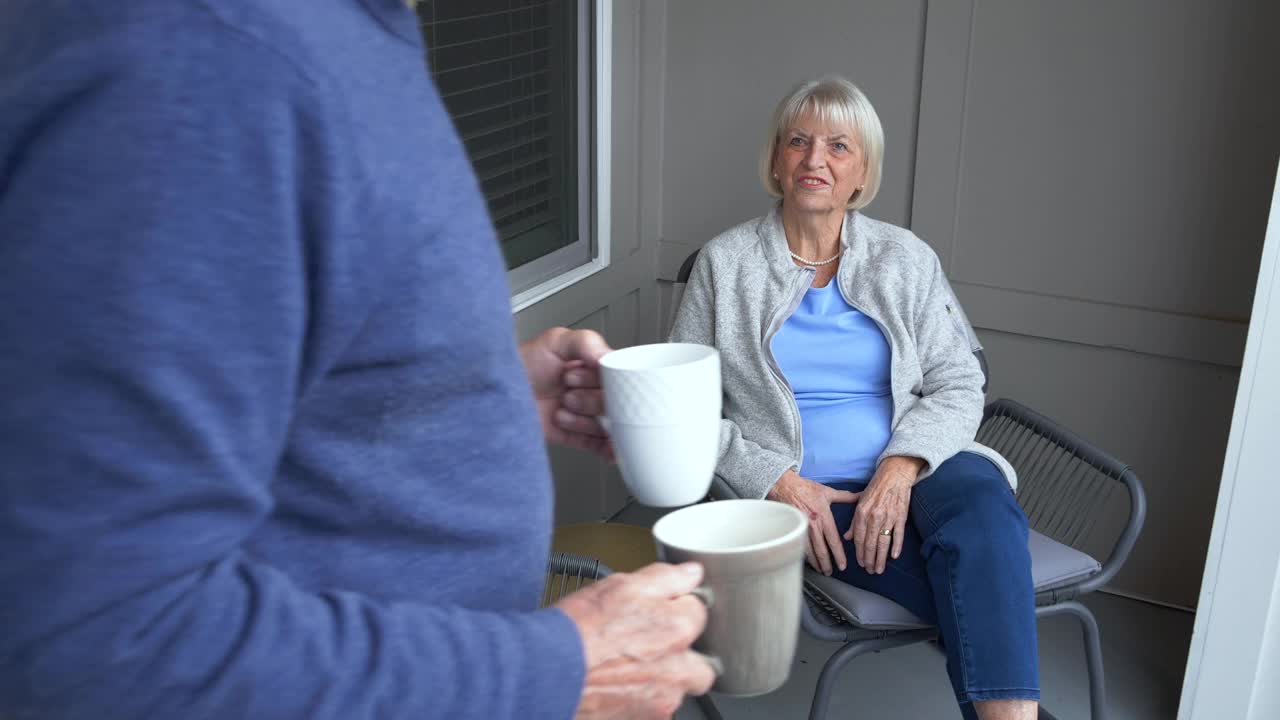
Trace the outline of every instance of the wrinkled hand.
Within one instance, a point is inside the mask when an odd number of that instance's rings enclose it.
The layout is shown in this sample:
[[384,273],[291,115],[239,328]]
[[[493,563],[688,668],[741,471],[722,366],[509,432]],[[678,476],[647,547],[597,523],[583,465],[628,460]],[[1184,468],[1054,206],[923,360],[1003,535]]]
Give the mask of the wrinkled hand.
[[[881,462],[873,478],[862,492],[851,525],[844,538],[854,541],[858,565],[871,574],[883,574],[889,555],[896,559],[900,556],[909,508],[912,488],[925,464],[921,459],[902,456],[890,456]],[[892,535],[883,535],[885,529],[891,530]]]
[[535,399],[546,441],[596,453],[609,460],[613,460],[613,452],[607,434],[595,418],[603,413],[603,400],[598,369],[599,358],[612,349],[601,336],[592,330],[572,330],[557,326],[520,345],[520,352]]
[[841,502],[853,503],[858,501],[860,493],[838,490],[802,477],[793,470],[788,470],[766,495],[769,499],[787,503],[799,509],[809,519],[809,536],[805,551],[807,560],[810,566],[828,576],[833,573],[833,558],[835,569],[844,570],[847,564],[843,545],[830,508],[832,503]]
[[671,718],[687,694],[703,694],[709,689],[716,676],[707,661],[689,648],[705,627],[707,613],[701,601],[688,593],[700,583],[703,573],[700,564],[688,563],[677,566],[654,563],[632,574],[614,574],[562,599],[556,606],[568,615],[578,627],[583,643],[587,670],[586,683],[576,716],[578,720],[614,719],[643,720]]

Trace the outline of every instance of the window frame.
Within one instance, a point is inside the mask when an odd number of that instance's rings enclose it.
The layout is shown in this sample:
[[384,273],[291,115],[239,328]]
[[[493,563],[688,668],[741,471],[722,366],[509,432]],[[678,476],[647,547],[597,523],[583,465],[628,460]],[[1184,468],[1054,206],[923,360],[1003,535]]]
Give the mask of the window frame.
[[610,261],[611,93],[612,25],[612,0],[577,0],[578,84],[577,122],[578,138],[578,236],[572,243],[506,272],[511,291],[512,312],[517,313],[609,267]]

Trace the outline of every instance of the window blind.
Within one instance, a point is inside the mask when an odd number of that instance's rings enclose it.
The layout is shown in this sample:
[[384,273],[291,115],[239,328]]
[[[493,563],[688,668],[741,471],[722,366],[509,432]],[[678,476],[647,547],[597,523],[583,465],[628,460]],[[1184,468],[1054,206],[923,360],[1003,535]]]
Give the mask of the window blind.
[[420,0],[417,7],[427,48],[427,62],[440,93],[471,158],[509,265],[513,268],[573,242],[577,234],[577,6],[573,0]]

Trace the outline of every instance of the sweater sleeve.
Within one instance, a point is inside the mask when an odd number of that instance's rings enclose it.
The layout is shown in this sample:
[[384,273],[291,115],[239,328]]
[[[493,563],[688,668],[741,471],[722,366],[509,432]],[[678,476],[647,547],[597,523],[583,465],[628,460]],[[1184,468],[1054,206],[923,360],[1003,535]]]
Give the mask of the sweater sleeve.
[[931,263],[928,282],[922,296],[916,304],[915,342],[923,377],[919,397],[900,420],[880,458],[898,455],[921,458],[928,464],[919,477],[928,477],[938,466],[973,442],[981,420],[983,400],[983,376],[981,368],[971,349],[966,320],[960,311],[937,258],[930,253]]
[[[763,498],[787,470],[797,468],[796,462],[791,458],[763,447],[744,436],[736,422],[727,418],[722,418],[719,453],[716,473],[742,498]],[[714,286],[710,253],[703,251],[699,256],[694,265],[676,316],[670,338],[674,342],[685,342],[716,346]]]
[[357,199],[321,194],[340,169],[331,164],[342,131],[319,109],[316,88],[274,53],[234,33],[209,30],[145,52],[96,39],[0,74],[0,229],[0,515],[0,713],[12,718],[255,717],[323,719],[572,717],[581,691],[584,661],[576,626],[560,611],[486,612],[422,602],[387,603],[350,591],[316,591],[250,555],[242,546],[272,510],[272,480],[287,443],[290,419],[307,378],[316,301],[338,291],[334,253],[315,238],[348,238],[327,224]]

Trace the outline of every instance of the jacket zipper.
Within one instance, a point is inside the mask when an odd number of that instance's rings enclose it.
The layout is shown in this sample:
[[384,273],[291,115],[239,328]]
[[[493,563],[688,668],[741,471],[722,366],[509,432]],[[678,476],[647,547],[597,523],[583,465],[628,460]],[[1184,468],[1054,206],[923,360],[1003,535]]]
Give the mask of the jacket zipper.
[[797,473],[802,466],[804,454],[803,439],[799,410],[793,390],[783,374],[772,352],[771,345],[772,338],[798,306],[816,274],[816,270],[811,268],[801,268],[797,278],[805,280],[799,288],[793,288],[788,302],[779,308],[771,319],[763,340],[763,349],[768,365],[776,380],[783,389],[792,409],[792,431],[795,439],[794,444],[798,449],[796,460]]

